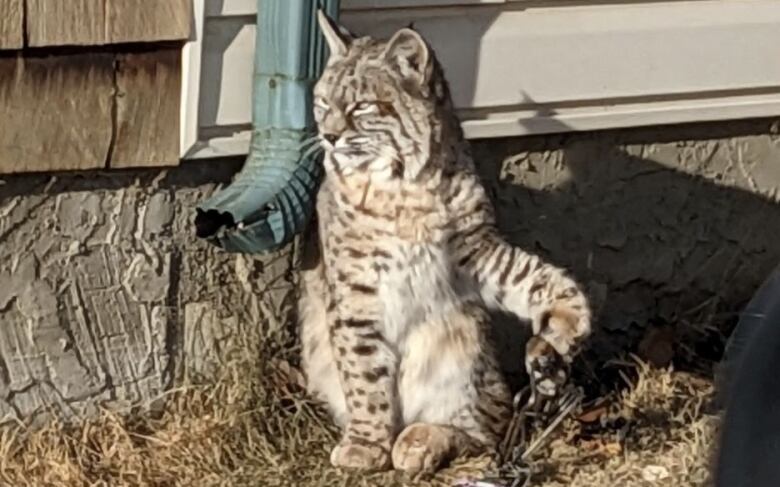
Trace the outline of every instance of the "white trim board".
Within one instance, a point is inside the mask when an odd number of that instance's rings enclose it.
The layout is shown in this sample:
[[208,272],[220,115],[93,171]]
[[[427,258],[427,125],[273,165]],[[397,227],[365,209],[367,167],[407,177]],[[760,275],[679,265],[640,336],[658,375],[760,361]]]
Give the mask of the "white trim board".
[[198,153],[197,147],[201,142],[199,126],[198,107],[200,100],[200,81],[202,74],[202,57],[204,14],[204,0],[193,0],[193,13],[192,38],[183,46],[182,59],[182,77],[180,123],[180,158],[188,158]]
[[[631,1],[597,4],[510,0],[426,0],[415,2],[416,8],[402,8],[408,0],[343,0],[342,21],[355,32],[384,36],[410,22],[430,40],[445,68],[467,137],[480,138],[746,118],[780,115],[780,0],[717,0]],[[194,0],[201,24],[195,40],[185,53],[185,76],[183,157],[193,158],[246,154],[251,116],[251,73],[254,32],[252,0],[225,0],[221,11],[204,11],[204,0]]]

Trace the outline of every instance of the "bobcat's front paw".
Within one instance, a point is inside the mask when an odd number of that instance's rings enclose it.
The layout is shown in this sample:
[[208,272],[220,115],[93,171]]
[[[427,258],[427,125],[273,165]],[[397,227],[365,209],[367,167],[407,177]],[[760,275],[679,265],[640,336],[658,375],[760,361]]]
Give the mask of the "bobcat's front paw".
[[391,464],[391,457],[389,449],[380,444],[361,439],[352,439],[345,437],[332,451],[330,456],[331,464],[335,467],[373,471],[386,470],[390,468]]
[[458,454],[457,441],[453,430],[440,426],[420,423],[416,423],[409,426],[400,434],[395,443],[392,453],[393,464],[396,469],[414,475],[421,473],[433,473],[445,463],[450,460]]
[[543,313],[534,325],[534,334],[543,339],[553,347],[557,353],[568,361],[576,354],[580,344],[591,333],[590,310],[576,309],[560,305],[555,305],[549,310]]

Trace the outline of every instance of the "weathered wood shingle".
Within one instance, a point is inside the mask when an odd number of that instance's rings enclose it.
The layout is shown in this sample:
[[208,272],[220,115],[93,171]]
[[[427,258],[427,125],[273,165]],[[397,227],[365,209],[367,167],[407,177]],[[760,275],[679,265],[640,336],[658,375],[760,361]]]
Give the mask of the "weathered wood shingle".
[[118,56],[117,88],[118,92],[117,103],[115,144],[111,158],[110,167],[168,166],[177,164],[179,160],[179,135],[181,68],[181,57],[179,49],[162,49],[157,51],[138,54],[122,54]]
[[35,171],[89,169],[105,167],[112,135],[113,58],[111,54],[90,53],[41,57],[0,57],[0,173],[10,173]]
[[150,42],[188,39],[190,35],[192,14],[191,7],[191,0],[124,0],[107,2],[106,21],[108,43],[136,42]]
[[23,0],[2,0],[0,3],[0,49],[21,49],[23,46]]
[[179,111],[181,64],[181,53],[179,47],[132,53],[94,53],[60,54],[56,56],[26,56],[0,57],[0,174],[36,171],[73,170],[119,167],[171,166],[179,163]]
[[140,43],[179,40],[185,40],[189,37],[192,17],[191,0],[26,0],[27,4],[26,25],[28,33],[28,47],[39,47],[73,45],[101,45],[123,43]]

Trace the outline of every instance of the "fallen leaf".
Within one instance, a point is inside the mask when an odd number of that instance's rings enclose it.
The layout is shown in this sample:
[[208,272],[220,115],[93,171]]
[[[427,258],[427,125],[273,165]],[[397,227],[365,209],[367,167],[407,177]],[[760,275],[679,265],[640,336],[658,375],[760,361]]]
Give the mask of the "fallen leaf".
[[301,389],[305,389],[305,380],[303,375],[299,369],[290,365],[286,360],[274,360],[272,363],[272,371],[275,384],[277,388],[286,389],[291,386]]
[[646,481],[650,482],[654,482],[666,479],[670,476],[669,472],[666,467],[654,465],[647,465],[642,471],[642,478]]
[[587,440],[580,443],[580,449],[590,452],[595,455],[600,455],[609,457],[619,455],[622,451],[622,445],[618,442],[607,442],[602,439],[596,439],[592,440]]
[[578,417],[579,421],[586,423],[593,423],[597,421],[607,413],[607,405],[602,405],[597,407],[583,413]]

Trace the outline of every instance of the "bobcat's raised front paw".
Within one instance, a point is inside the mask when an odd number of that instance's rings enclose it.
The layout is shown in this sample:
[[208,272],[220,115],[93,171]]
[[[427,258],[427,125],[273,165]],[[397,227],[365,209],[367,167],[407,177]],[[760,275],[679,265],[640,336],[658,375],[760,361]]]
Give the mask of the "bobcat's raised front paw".
[[568,361],[576,354],[580,344],[591,332],[590,313],[588,309],[578,309],[561,305],[555,305],[549,310],[543,313],[539,319],[534,322],[534,335],[543,339],[553,347],[557,353]]
[[360,439],[352,440],[348,438],[344,438],[332,451],[330,456],[331,464],[335,467],[373,471],[386,470],[390,468],[391,464],[391,458],[389,449],[379,444]]

